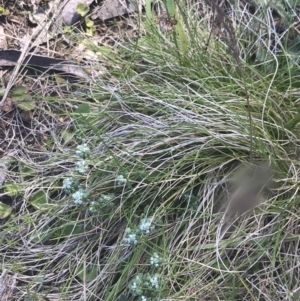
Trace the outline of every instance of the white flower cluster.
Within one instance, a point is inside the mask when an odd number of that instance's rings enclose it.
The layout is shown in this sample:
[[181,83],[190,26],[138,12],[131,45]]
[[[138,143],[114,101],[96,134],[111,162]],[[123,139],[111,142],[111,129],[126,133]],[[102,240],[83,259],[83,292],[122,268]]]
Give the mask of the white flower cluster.
[[95,201],[91,201],[90,206],[89,204],[89,209],[88,210],[92,213],[96,213],[97,211],[97,202]]
[[140,230],[142,234],[148,234],[156,228],[154,227],[156,226],[152,225],[152,217],[148,217],[150,218],[143,218],[140,223],[139,227],[139,231]]
[[158,274],[154,274],[156,275],[150,276],[149,275],[148,279],[152,287],[156,289],[159,289],[160,283],[160,276]]
[[137,233],[133,232],[130,228],[126,228],[125,231],[126,236],[123,239],[123,243],[127,245],[133,246],[137,244],[138,242],[138,240]]
[[125,237],[123,238],[123,242],[124,244],[133,246],[137,244],[141,235],[145,235],[148,234],[156,228],[154,227],[156,226],[152,225],[152,217],[148,217],[150,218],[143,218],[140,223],[137,229],[135,230],[129,229],[131,228],[126,228],[125,233]]
[[190,193],[184,193],[181,197],[182,200],[188,202],[189,207],[193,209],[197,209],[199,205],[199,198],[196,196]]
[[76,191],[78,189],[79,185],[79,184],[78,180],[72,177],[68,177],[70,178],[65,178],[63,181],[63,188],[66,193],[69,194]]
[[118,186],[121,186],[126,184],[127,183],[127,179],[122,175],[118,175],[116,179],[116,182]]
[[129,289],[134,296],[141,296],[143,293],[143,282],[142,275],[136,275],[132,280],[129,285]]
[[[159,274],[155,273],[156,274],[139,274],[134,277],[130,283],[128,287],[132,295],[138,297],[138,301],[156,301],[160,300],[158,296],[163,286],[164,282]],[[125,228],[125,236],[123,239],[123,243],[133,246],[137,244],[141,235],[148,234],[156,228],[152,224],[152,217],[147,218],[143,218],[135,231],[130,228]],[[150,259],[150,264],[156,268],[160,266],[163,262],[161,257],[155,252],[154,252]]]
[[116,195],[112,194],[108,193],[109,194],[101,194],[99,198],[99,202],[103,204],[107,204],[112,202],[114,200],[115,196]]
[[115,195],[111,193],[106,193],[108,194],[101,194],[98,200],[95,200],[90,203],[89,207],[89,211],[92,213],[94,213],[105,209],[113,206],[113,200],[115,199]]
[[152,256],[150,258],[150,263],[153,267],[158,268],[162,263],[162,259],[155,251]]
[[86,145],[88,144],[81,144],[83,145],[78,145],[76,149],[76,155],[84,159],[88,158],[89,157],[91,153],[90,148]]
[[73,202],[78,205],[80,205],[86,200],[87,196],[87,192],[83,189],[79,188],[81,189],[79,189],[74,193],[72,195]]
[[[87,200],[88,194],[86,190],[81,188],[79,188],[80,184],[78,180],[74,177],[70,177],[63,180],[63,188],[65,192],[69,195],[71,194],[73,201],[76,205],[80,205],[84,203],[83,202]],[[78,145],[76,149],[76,155],[81,158],[78,162],[75,163],[75,170],[78,174],[83,175],[87,174],[87,173],[89,169],[89,165],[87,161],[85,159],[89,157],[90,155],[90,150],[86,143],[82,145]]]
[[89,170],[89,166],[87,161],[83,160],[76,162],[75,167],[75,169],[78,174],[83,175],[87,174],[88,170]]
[[156,298],[162,287],[164,282],[159,274],[153,274],[155,275],[147,274],[137,274],[131,281],[128,287],[130,291],[133,296],[140,296],[139,300],[143,301],[150,300],[159,300]]

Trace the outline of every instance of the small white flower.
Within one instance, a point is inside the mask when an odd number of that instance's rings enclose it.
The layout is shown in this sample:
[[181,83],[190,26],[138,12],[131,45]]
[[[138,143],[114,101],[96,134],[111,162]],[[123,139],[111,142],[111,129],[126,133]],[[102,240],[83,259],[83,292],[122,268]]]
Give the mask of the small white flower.
[[76,172],[81,175],[85,175],[88,172],[89,168],[88,163],[84,160],[76,162],[75,167]]
[[143,283],[142,278],[138,275],[136,275],[131,281],[129,285],[129,289],[130,289],[132,294],[135,296],[141,296],[143,293]]
[[155,276],[149,277],[149,279],[150,283],[153,288],[158,289],[159,287],[159,275],[157,274],[153,275]]
[[79,189],[79,190],[72,194],[72,198],[74,203],[78,205],[82,204],[83,202],[87,197],[87,192],[85,190],[81,189]]
[[150,264],[155,267],[156,267],[156,268],[160,266],[162,262],[162,258],[155,252],[150,259]]
[[97,210],[93,205],[90,205],[88,209],[90,213],[94,213],[98,211]]
[[123,239],[123,242],[126,244],[132,245],[136,245],[138,242],[137,237],[135,233],[131,233],[133,234],[130,234],[126,237]]
[[145,296],[141,296],[141,301],[147,301],[147,298]]
[[86,145],[88,144],[81,144],[83,145],[78,145],[76,149],[76,155],[84,159],[85,159],[89,157],[91,152],[90,153],[90,148]]
[[127,227],[125,230],[126,235],[127,234],[131,233],[131,229]]
[[70,193],[77,190],[79,185],[79,183],[77,179],[70,177],[72,178],[65,178],[63,181],[63,188],[67,194],[71,194]]
[[129,228],[126,228],[125,231],[126,236],[123,239],[123,243],[129,245],[134,246],[135,244],[136,246],[138,242],[138,238],[136,233],[132,232],[133,231]]
[[106,193],[108,194],[101,194],[99,198],[99,203],[107,204],[113,201],[115,197],[115,195],[111,193]]
[[152,222],[152,218],[150,217],[148,218],[143,218],[140,223],[139,228],[140,231],[144,234],[148,234],[152,231],[154,230],[155,226],[151,224]]
[[127,179],[122,175],[118,175],[116,179],[116,182],[118,186],[121,186],[126,184],[127,183]]

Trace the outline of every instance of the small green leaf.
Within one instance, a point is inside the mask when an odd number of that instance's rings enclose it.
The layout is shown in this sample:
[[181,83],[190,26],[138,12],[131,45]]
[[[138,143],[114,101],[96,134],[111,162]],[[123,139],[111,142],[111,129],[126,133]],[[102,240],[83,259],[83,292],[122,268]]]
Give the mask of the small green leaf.
[[25,164],[21,164],[19,165],[20,167],[20,173],[23,177],[30,176],[34,176],[36,171],[35,170],[35,169],[30,166],[28,166]]
[[74,142],[74,136],[75,134],[70,131],[66,130],[64,130],[61,132],[61,136],[65,143],[65,145],[69,145],[67,144]]
[[93,36],[96,30],[95,26],[91,26],[93,27],[88,27],[86,30],[86,34],[90,36]]
[[27,93],[27,87],[23,86],[18,86],[14,88],[9,92],[9,96],[13,98],[13,97],[20,96],[21,96]]
[[296,301],[300,300],[300,288],[298,288],[294,290],[292,294],[291,300],[294,301]]
[[77,277],[78,276],[84,283],[84,281],[89,282],[93,280],[97,277],[98,273],[98,267],[96,264],[92,264],[85,266],[85,271],[84,268],[84,264],[81,264],[77,269],[75,273]]
[[90,18],[86,17],[85,19],[85,23],[87,27],[93,27],[94,25],[94,20],[93,22]]
[[0,219],[3,219],[7,217],[11,214],[12,210],[13,209],[9,206],[5,204],[0,202]]
[[300,35],[297,35],[296,38],[295,38],[291,41],[289,45],[288,50],[293,53],[297,53],[300,52]]
[[120,301],[127,301],[128,300],[126,296],[123,294],[121,294],[119,300]]
[[66,33],[72,33],[73,31],[72,27],[70,26],[66,26],[63,28],[63,32]]
[[4,187],[4,191],[7,195],[11,196],[15,196],[18,195],[22,188],[22,186],[15,183],[10,182],[6,182],[8,183],[5,183],[3,189]]
[[9,12],[5,7],[1,6],[0,7],[0,15],[8,15],[9,13]]
[[48,204],[47,201],[47,197],[46,193],[42,190],[40,191],[39,191],[31,197],[30,201],[29,201],[31,205],[37,209],[42,210],[40,209],[45,209],[45,206],[46,208]]
[[45,225],[42,229],[38,229],[33,232],[31,237],[33,242],[36,243],[42,243],[46,241],[50,238],[51,235],[50,228],[48,225]]
[[42,284],[44,281],[44,277],[38,276],[37,276],[31,280],[33,284],[34,283],[37,283]]
[[292,130],[297,126],[297,125],[300,121],[300,115],[299,115],[295,117],[288,122],[287,123],[285,127],[287,128],[285,129]]
[[79,106],[76,111],[76,113],[85,114],[89,114],[90,112],[90,107],[87,103],[83,103],[80,105]]
[[144,209],[144,214],[148,214],[149,208],[150,210],[150,205],[146,205]]
[[[31,101],[25,102],[27,101],[23,102],[16,103],[16,106],[20,109],[24,111],[29,111],[34,110],[36,106],[35,102]],[[14,98],[13,100],[15,100]]]
[[83,17],[89,12],[89,8],[86,4],[82,3],[80,3],[77,5],[76,12]]
[[32,101],[32,96],[28,94],[27,95],[28,90],[27,87],[23,86],[18,86],[20,87],[16,87],[9,92],[8,96],[15,102],[17,107],[25,111],[30,111],[34,109],[35,109],[36,106],[34,101]]

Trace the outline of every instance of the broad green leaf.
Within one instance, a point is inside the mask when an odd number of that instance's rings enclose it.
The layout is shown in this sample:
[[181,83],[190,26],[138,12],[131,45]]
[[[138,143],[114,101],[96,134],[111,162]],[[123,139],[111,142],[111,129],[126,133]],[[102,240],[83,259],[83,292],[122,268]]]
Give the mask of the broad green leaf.
[[62,228],[62,236],[69,236],[78,234],[84,232],[84,228],[82,224],[77,224],[79,225],[67,225]]
[[48,207],[47,205],[48,205],[47,201],[47,197],[46,193],[42,190],[40,191],[39,191],[32,196],[29,202],[32,206],[39,210],[44,209]]
[[81,103],[83,104],[79,105],[76,111],[76,113],[85,114],[89,114],[90,112],[90,108],[89,104],[85,103]]
[[78,276],[84,283],[84,281],[89,282],[93,280],[97,277],[98,273],[98,266],[95,264],[86,265],[84,270],[84,264],[81,264],[77,269],[75,273],[77,277]]
[[82,3],[80,3],[77,5],[76,12],[83,17],[89,12],[89,8],[86,4]]
[[0,202],[0,219],[3,219],[7,217],[11,214],[12,210],[13,209],[9,206]]
[[174,16],[175,14],[175,5],[174,0],[165,0],[164,3],[169,16]]
[[50,238],[51,235],[50,228],[48,225],[45,225],[42,229],[38,229],[33,232],[31,237],[33,242],[36,243],[42,243],[46,241]]

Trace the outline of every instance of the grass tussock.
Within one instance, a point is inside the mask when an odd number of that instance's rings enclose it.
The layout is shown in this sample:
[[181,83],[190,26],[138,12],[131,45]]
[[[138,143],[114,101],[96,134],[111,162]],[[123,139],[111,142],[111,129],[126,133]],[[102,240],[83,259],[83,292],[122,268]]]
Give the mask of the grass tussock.
[[[4,269],[16,275],[18,282],[15,300],[30,300],[43,296],[53,300],[296,300],[299,283],[299,205],[298,186],[299,154],[298,66],[296,58],[299,54],[289,48],[295,39],[287,35],[296,26],[280,13],[282,8],[253,3],[253,9],[241,1],[229,1],[219,5],[210,0],[194,4],[173,3],[169,10],[175,9],[178,21],[166,33],[153,21],[140,23],[140,37],[127,39],[109,52],[101,53],[101,59],[94,64],[106,64],[106,74],[72,88],[63,102],[68,109],[69,117],[44,150],[42,160],[20,157],[13,161],[1,197],[13,197],[14,214],[0,223],[0,257]],[[246,208],[225,221],[232,200],[241,186],[245,187],[237,202]],[[258,168],[259,172],[247,178],[238,173],[242,165],[247,169]],[[286,29],[279,34],[275,23],[275,9]],[[270,185],[260,168],[266,165],[272,171]],[[57,109],[57,101],[46,103]],[[223,232],[225,222],[230,227]],[[271,48],[274,38],[277,44]]]

